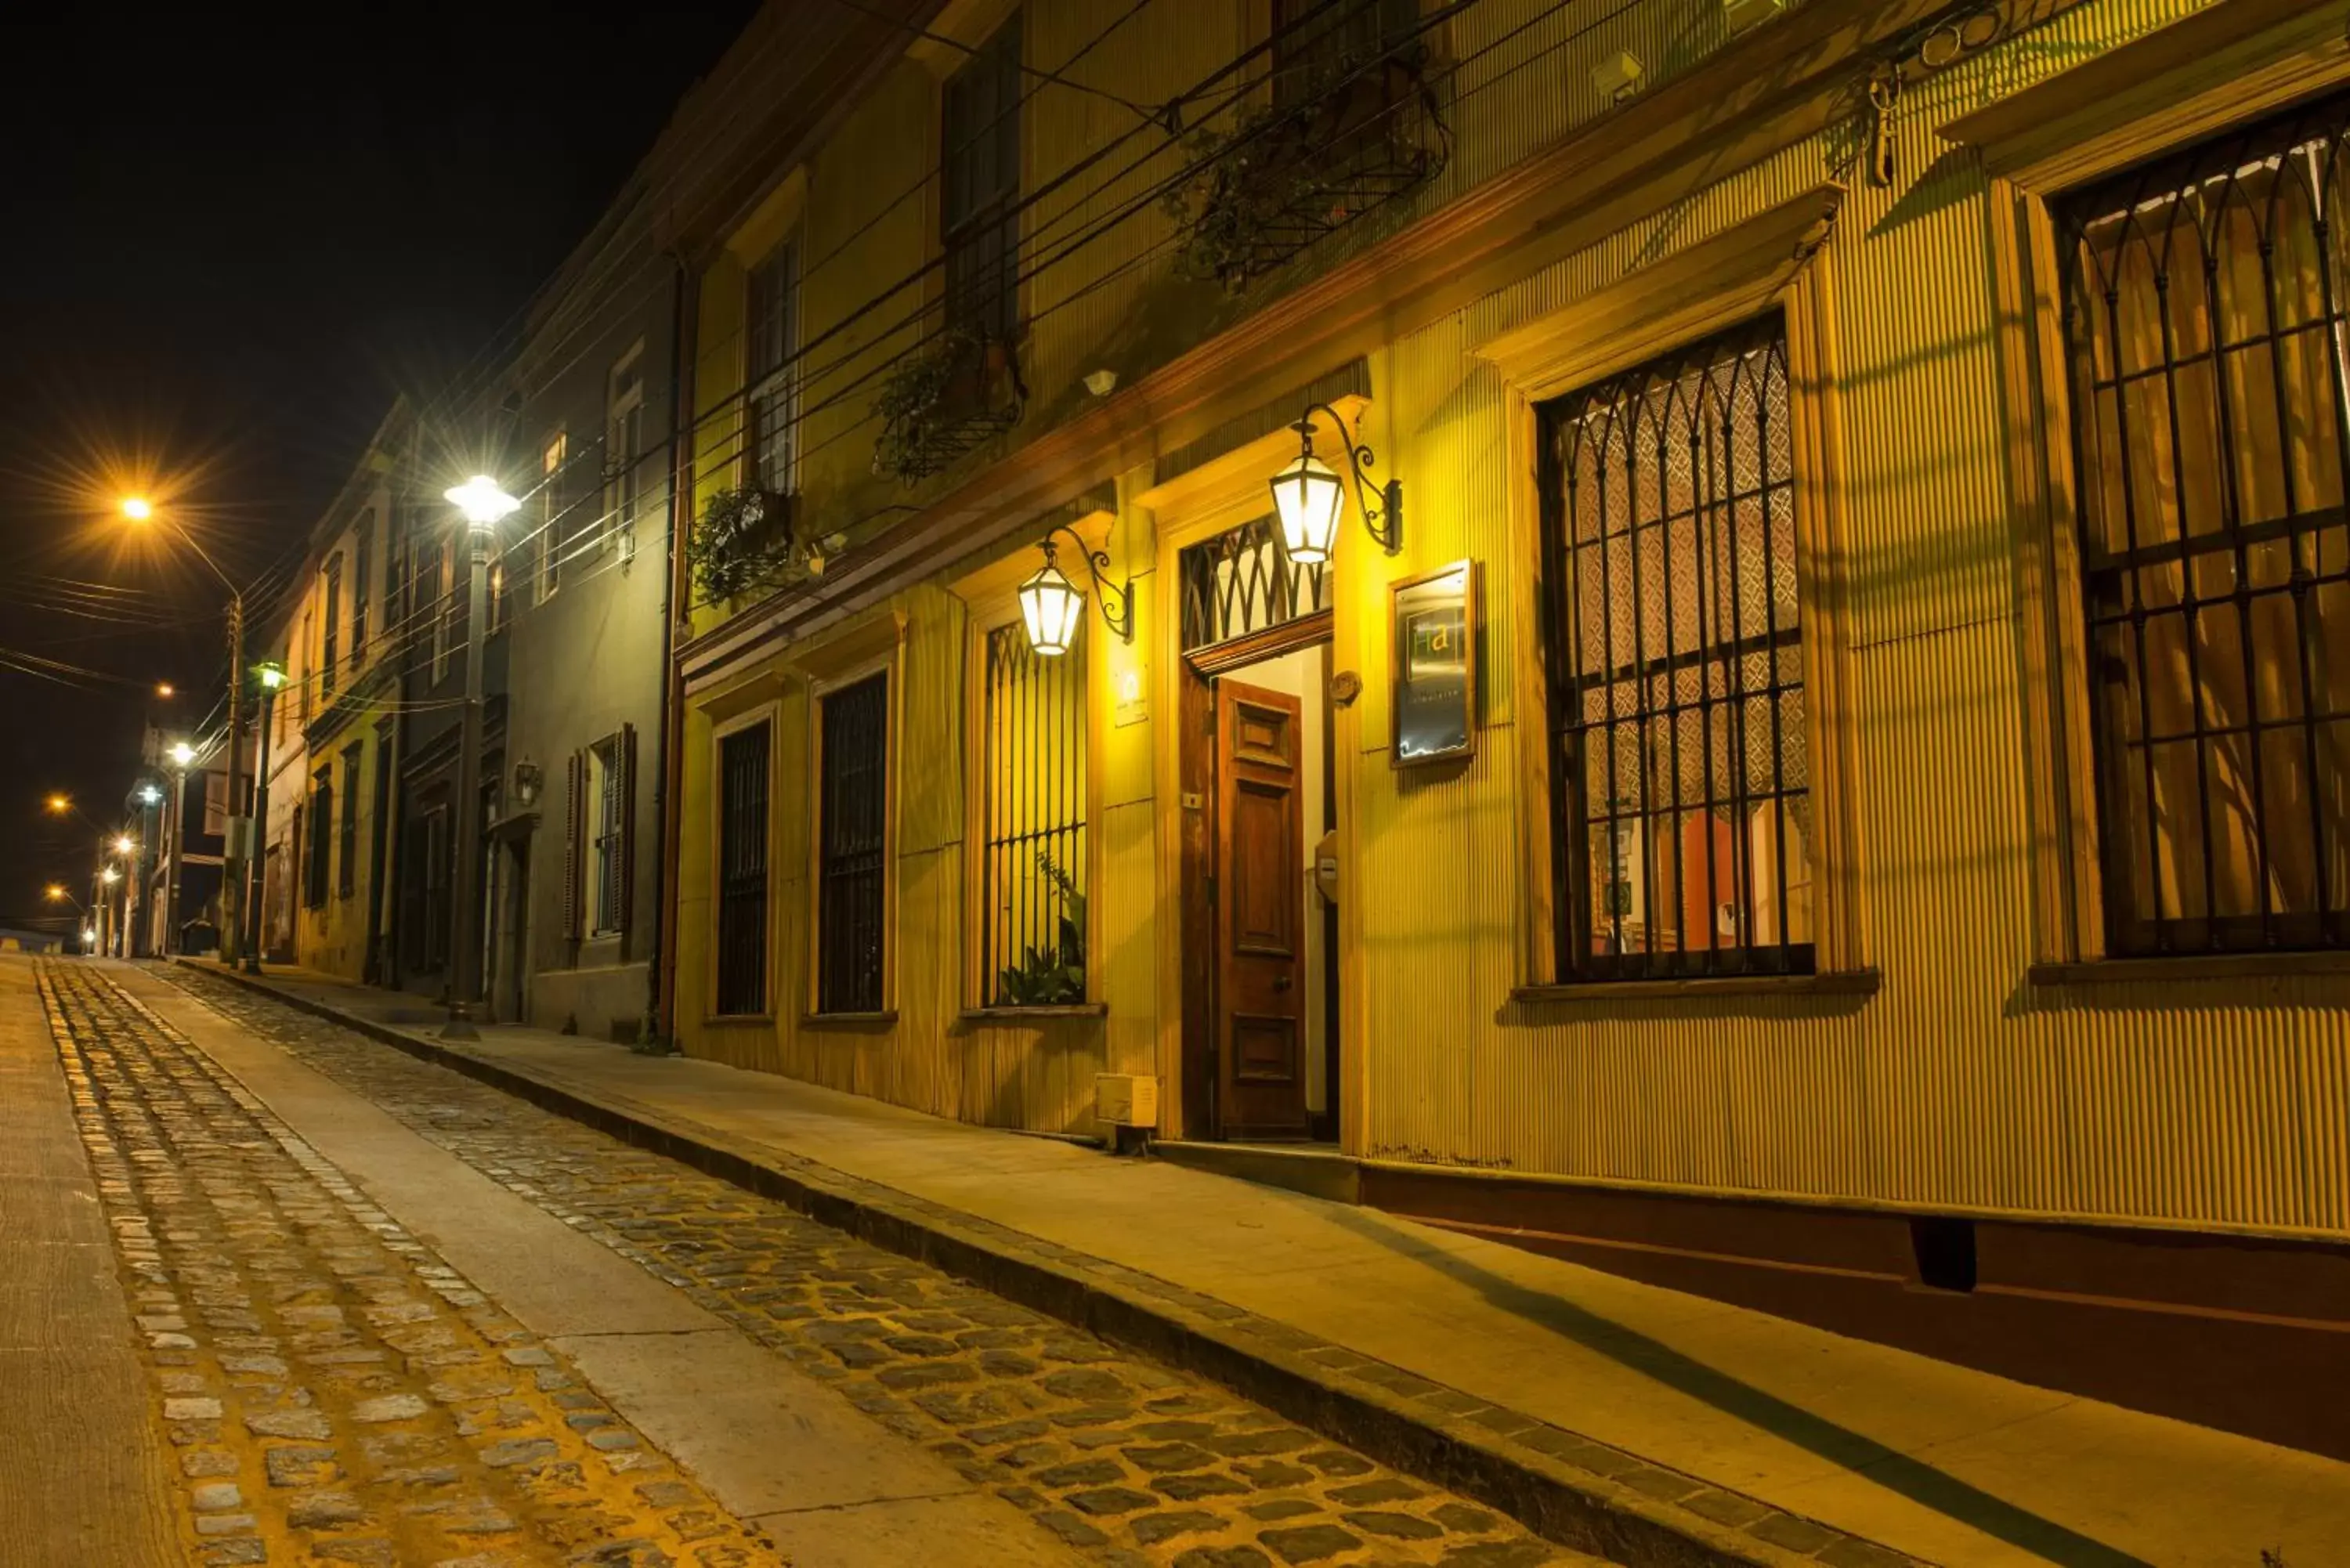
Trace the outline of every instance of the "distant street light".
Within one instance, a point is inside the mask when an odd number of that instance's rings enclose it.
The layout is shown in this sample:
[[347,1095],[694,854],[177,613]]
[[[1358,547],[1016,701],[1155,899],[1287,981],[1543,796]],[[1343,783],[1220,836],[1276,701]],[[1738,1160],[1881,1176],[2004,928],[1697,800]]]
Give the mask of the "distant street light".
[[169,682],[159,682],[154,689],[154,693],[158,698],[168,700],[173,698],[176,694],[174,686]]
[[153,515],[152,504],[144,496],[133,495],[122,498],[120,504],[120,509],[123,516],[131,521],[143,522],[151,520]]
[[451,978],[449,1015],[442,1037],[463,1041],[478,1037],[471,1016],[481,989],[481,954],[478,924],[482,835],[481,770],[488,545],[499,522],[514,513],[521,504],[487,475],[478,474],[443,493],[467,521],[470,544],[468,574],[466,696],[463,715],[456,806],[460,827],[452,925],[454,971]]
[[100,880],[109,887],[120,879],[120,872],[114,867],[109,865],[103,867],[100,872]]
[[130,836],[126,834],[118,836],[113,841],[114,852],[127,857],[136,853],[138,847],[137,841]]
[[177,767],[183,770],[192,763],[196,754],[193,747],[185,742],[172,743],[166,753]]

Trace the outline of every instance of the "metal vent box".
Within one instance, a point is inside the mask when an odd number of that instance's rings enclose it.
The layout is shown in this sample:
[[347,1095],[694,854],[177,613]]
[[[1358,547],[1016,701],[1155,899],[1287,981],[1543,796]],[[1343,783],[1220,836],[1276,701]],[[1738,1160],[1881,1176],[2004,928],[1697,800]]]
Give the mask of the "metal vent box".
[[1107,1125],[1155,1129],[1159,1117],[1159,1080],[1154,1075],[1101,1074],[1097,1075],[1097,1117]]

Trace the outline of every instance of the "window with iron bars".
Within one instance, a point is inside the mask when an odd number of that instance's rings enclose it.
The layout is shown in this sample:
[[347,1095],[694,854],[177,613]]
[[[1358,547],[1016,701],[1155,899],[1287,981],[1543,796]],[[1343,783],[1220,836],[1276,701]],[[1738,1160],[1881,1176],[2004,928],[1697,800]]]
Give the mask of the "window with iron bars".
[[941,229],[945,253],[945,327],[982,340],[1004,341],[1012,337],[1017,326],[1021,170],[1021,19],[1017,12],[947,80],[943,99]]
[[1185,547],[1179,556],[1180,638],[1186,651],[1260,631],[1329,609],[1326,564],[1297,564],[1289,558],[1274,519],[1266,515]]
[[338,898],[349,898],[355,893],[359,855],[359,784],[362,745],[355,742],[341,753],[340,787],[341,794],[336,885]]
[[2114,177],[2064,202],[2059,220],[2081,546],[2108,948],[2121,955],[2337,948],[2350,941],[2350,531],[2345,530],[2345,470],[2350,463],[2349,234],[2338,214],[2350,192],[2350,94],[2308,105]]
[[820,698],[819,830],[816,1011],[822,1013],[864,1013],[882,1011],[884,998],[889,741],[889,674],[883,670]]
[[789,494],[795,489],[796,381],[790,363],[798,349],[798,244],[795,236],[781,241],[748,275],[746,295],[750,479],[759,488],[774,494]]
[[321,767],[314,775],[309,813],[304,897],[306,908],[321,909],[328,900],[334,843],[333,786],[330,768]]
[[726,733],[719,742],[719,830],[715,1012],[722,1015],[757,1015],[768,1011],[769,801],[771,726],[764,722]]
[[1784,324],[1774,315],[1661,358],[1542,407],[1541,465],[1555,755],[1554,813],[1561,977],[1574,981],[1809,971],[1813,966],[1808,768]]
[[1085,670],[1082,645],[1055,658],[1034,653],[1023,626],[1016,623],[991,630],[985,640],[983,707],[985,747],[981,974],[986,1004],[1005,1007],[1078,1004],[1087,1000],[1087,771]]

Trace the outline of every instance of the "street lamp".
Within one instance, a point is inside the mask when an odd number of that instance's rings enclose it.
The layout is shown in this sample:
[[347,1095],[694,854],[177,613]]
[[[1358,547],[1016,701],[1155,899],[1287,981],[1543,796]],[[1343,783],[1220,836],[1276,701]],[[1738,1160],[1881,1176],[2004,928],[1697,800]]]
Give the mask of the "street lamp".
[[1329,559],[1346,504],[1344,478],[1315,455],[1313,415],[1326,414],[1345,446],[1367,532],[1390,556],[1400,550],[1403,504],[1400,480],[1391,479],[1382,487],[1374,488],[1366,472],[1376,462],[1371,447],[1357,440],[1336,410],[1326,403],[1312,404],[1294,428],[1301,437],[1301,455],[1272,479],[1271,485],[1285,554],[1294,564],[1315,565]]
[[136,853],[138,847],[137,841],[129,835],[118,835],[113,841],[113,848],[117,854],[128,857]]
[[462,718],[460,762],[456,797],[461,831],[452,894],[454,901],[452,923],[454,971],[451,979],[448,1018],[442,1037],[462,1041],[479,1038],[472,1016],[481,988],[480,935],[478,931],[482,815],[480,795],[487,567],[490,541],[498,524],[521,505],[489,475],[477,474],[443,493],[469,524],[466,694]]
[[166,806],[168,856],[162,951],[169,955],[178,952],[179,932],[178,915],[181,889],[187,771],[198,754],[190,743],[182,740],[167,748],[166,754],[174,766],[173,784]]
[[[234,964],[238,955],[234,950],[242,929],[242,882],[251,825],[239,815],[244,615],[243,592],[183,524],[173,524],[179,538],[230,593],[227,609],[230,681],[227,701],[225,803],[227,816],[223,870],[224,919],[221,958]],[[144,495],[130,494],[120,501],[121,516],[137,524],[159,518],[156,506]],[[173,844],[173,902],[176,907],[178,847],[176,832]],[[177,940],[175,933],[167,933],[167,949]],[[159,695],[171,696],[170,690],[159,687]]]
[[263,933],[265,848],[258,842],[266,830],[270,748],[276,695],[287,680],[284,665],[272,659],[256,665],[253,670],[263,693],[257,716],[258,740],[255,787],[255,852],[246,862],[252,883],[244,901],[244,913],[247,925],[242,966],[247,973],[260,975]]
[[1041,568],[1022,584],[1016,593],[1031,649],[1040,656],[1056,657],[1068,651],[1083,620],[1084,595],[1059,567],[1054,533],[1066,533],[1076,545],[1096,587],[1105,623],[1124,640],[1131,641],[1134,628],[1131,581],[1122,586],[1108,582],[1103,574],[1110,560],[1106,551],[1092,550],[1069,524],[1060,524],[1039,543],[1045,560]]

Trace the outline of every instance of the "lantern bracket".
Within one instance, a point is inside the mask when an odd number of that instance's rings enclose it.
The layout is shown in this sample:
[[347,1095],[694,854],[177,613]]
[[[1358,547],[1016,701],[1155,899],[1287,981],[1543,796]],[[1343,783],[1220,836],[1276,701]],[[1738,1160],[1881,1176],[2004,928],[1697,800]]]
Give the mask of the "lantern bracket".
[[1056,524],[1039,543],[1048,567],[1057,565],[1055,535],[1066,533],[1076,546],[1087,569],[1096,589],[1097,600],[1105,623],[1121,640],[1131,643],[1134,632],[1134,614],[1131,576],[1123,584],[1111,583],[1104,575],[1111,563],[1107,550],[1096,550],[1067,523]]
[[1294,428],[1301,436],[1303,457],[1315,456],[1313,416],[1317,412],[1326,416],[1338,433],[1347,457],[1364,524],[1372,539],[1390,556],[1400,551],[1403,524],[1403,496],[1400,478],[1390,478],[1382,485],[1375,484],[1367,472],[1377,462],[1372,447],[1357,439],[1337,410],[1328,402],[1310,403]]

